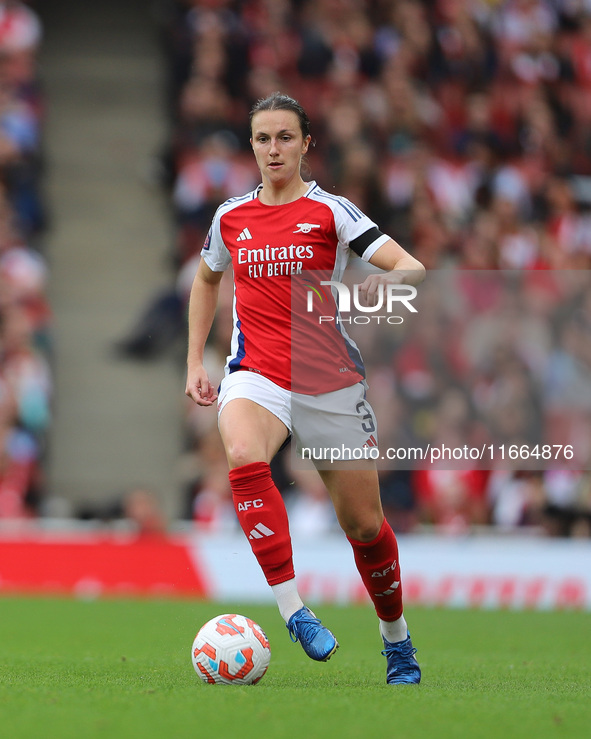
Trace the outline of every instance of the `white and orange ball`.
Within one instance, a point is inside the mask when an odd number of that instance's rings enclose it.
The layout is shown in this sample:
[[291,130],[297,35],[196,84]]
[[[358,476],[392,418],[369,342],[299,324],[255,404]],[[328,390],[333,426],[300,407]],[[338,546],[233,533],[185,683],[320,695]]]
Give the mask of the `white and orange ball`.
[[197,674],[207,684],[230,684],[247,685],[256,684],[264,676],[270,663],[271,653],[269,642],[262,628],[250,618],[237,614],[223,614],[213,618],[203,625],[194,639],[191,656],[193,665]]

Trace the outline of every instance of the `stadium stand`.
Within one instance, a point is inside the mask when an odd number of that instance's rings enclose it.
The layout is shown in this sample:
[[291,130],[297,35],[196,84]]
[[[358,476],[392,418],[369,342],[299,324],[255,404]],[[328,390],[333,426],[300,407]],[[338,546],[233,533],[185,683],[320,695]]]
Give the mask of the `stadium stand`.
[[[579,469],[432,470],[427,472],[397,469],[382,471],[382,490],[388,516],[398,530],[409,531],[428,523],[454,534],[485,523],[509,529],[528,527],[562,536],[591,536],[591,488],[587,442],[591,435],[590,328],[591,206],[591,5],[547,0],[369,0],[159,0],[153,5],[167,68],[165,99],[171,134],[154,167],[169,198],[174,237],[166,249],[178,277],[168,292],[156,294],[130,334],[117,344],[120,356],[143,361],[173,350],[184,333],[186,299],[207,229],[217,204],[252,187],[258,181],[245,127],[251,103],[279,88],[298,98],[311,114],[315,145],[307,159],[311,177],[355,202],[437,275],[454,271],[460,303],[427,305],[415,332],[400,333],[387,359],[373,356],[367,332],[370,384],[390,393],[384,413],[401,424],[387,432],[399,447],[453,439],[454,445],[572,443],[577,449]],[[212,414],[202,414],[187,401],[184,423],[186,445],[179,465],[186,497],[185,516],[213,529],[233,526],[224,459]],[[5,187],[7,208],[21,207],[22,231],[31,240],[42,230],[43,218],[33,183],[37,159],[29,128],[22,122],[17,126],[22,173]],[[294,474],[286,454],[275,461],[276,477],[293,509],[299,512],[303,494],[310,497],[327,529],[334,525],[320,493]],[[221,375],[229,320],[230,295],[225,291],[211,339],[209,365],[216,380]],[[482,274],[521,274],[517,286],[502,281],[483,291]],[[41,428],[26,429],[29,448],[39,449]],[[26,109],[38,124],[39,102],[26,97]],[[36,258],[37,277],[42,284],[43,260]],[[9,324],[3,299],[3,335]]]
[[[405,0],[398,2],[339,0],[252,2],[169,0],[160,3],[160,25],[168,62],[169,145],[161,158],[162,184],[169,189],[176,234],[172,256],[180,273],[174,296],[184,301],[210,219],[218,202],[248,189],[256,175],[243,122],[253,101],[279,88],[299,99],[310,112],[316,146],[308,158],[311,176],[353,200],[435,272],[449,268],[464,272],[461,313],[437,304],[415,332],[398,340],[391,360],[370,367],[370,380],[393,388],[389,414],[400,416],[407,432],[398,444],[433,441],[438,430],[457,444],[487,440],[505,444],[565,440],[581,446],[590,429],[587,415],[576,413],[567,396],[567,376],[576,377],[578,403],[589,395],[589,359],[580,341],[589,328],[590,218],[588,214],[591,161],[588,142],[590,22],[588,5],[541,1]],[[426,522],[456,533],[479,523],[508,527],[535,526],[556,534],[589,535],[589,476],[579,471],[498,470],[493,472],[433,470],[427,472],[383,471],[383,495],[389,516],[400,530],[411,530]],[[216,431],[188,404],[186,430],[187,515],[215,526],[216,503],[220,526],[228,523],[228,491]],[[535,277],[513,290],[503,283],[498,291],[484,290],[474,272],[482,270],[515,271]],[[218,348],[227,326],[227,301],[222,305],[211,344],[211,362],[220,372],[224,356]],[[579,270],[579,283],[564,285],[534,278],[543,272]],[[287,458],[275,463],[288,499],[298,501]],[[492,311],[514,326],[514,335],[500,337],[490,318]],[[550,402],[550,418],[541,416],[540,400]],[[588,463],[587,447],[579,449],[583,468]],[[481,435],[483,417],[489,434]]]
[[44,102],[37,74],[38,51],[42,35],[41,23],[33,9],[20,2],[0,2],[0,519],[26,517],[36,515],[43,489],[43,463],[49,430],[52,386],[50,321],[51,313],[46,294],[47,264],[43,251],[43,234],[47,219],[42,196],[42,141]]

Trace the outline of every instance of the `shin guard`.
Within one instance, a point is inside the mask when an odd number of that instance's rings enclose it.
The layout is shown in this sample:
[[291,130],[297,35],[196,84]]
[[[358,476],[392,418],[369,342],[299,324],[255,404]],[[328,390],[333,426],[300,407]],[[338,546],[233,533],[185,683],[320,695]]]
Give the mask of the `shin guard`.
[[294,572],[291,541],[287,514],[282,496],[273,481],[269,464],[262,462],[255,462],[230,470],[229,476],[234,506],[241,527],[249,541],[253,552],[269,584],[274,585],[293,578]]
[[395,535],[390,525],[384,520],[378,536],[370,542],[361,542],[347,537],[353,549],[356,565],[365,586],[375,607],[378,617],[386,621],[396,621],[403,613],[402,598],[402,589],[398,556],[398,547]]

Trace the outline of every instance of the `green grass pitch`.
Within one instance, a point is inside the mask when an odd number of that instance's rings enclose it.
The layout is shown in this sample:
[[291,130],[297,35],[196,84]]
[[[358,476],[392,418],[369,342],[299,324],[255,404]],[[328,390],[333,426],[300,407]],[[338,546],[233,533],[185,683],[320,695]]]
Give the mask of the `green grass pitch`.
[[[342,646],[328,664],[312,663],[298,645],[293,645],[274,606],[150,600],[81,600],[0,597],[0,734],[11,739],[91,739],[95,737],[156,739],[323,738],[399,739],[480,737],[500,739],[591,736],[591,614],[576,612],[543,613],[411,609],[407,614],[424,677],[420,686],[387,686],[375,618],[369,607],[320,606],[315,610],[336,634]],[[208,686],[197,678],[190,661],[190,646],[200,624],[223,612],[241,612],[259,622],[271,640],[272,663],[264,679],[256,686]]]

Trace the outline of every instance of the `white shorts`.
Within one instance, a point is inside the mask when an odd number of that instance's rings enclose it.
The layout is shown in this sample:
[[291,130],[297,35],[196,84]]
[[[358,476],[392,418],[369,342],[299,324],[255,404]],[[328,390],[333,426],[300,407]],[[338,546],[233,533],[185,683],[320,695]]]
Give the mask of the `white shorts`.
[[238,371],[225,376],[221,382],[218,403],[218,416],[229,401],[239,398],[248,399],[264,407],[281,420],[295,438],[299,454],[313,460],[333,459],[334,454],[327,450],[339,449],[343,451],[342,461],[348,461],[346,451],[350,449],[349,459],[361,459],[357,450],[377,448],[377,428],[375,415],[365,396],[367,386],[363,382],[335,391],[313,396],[285,390],[262,375],[247,371]]

